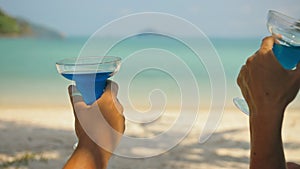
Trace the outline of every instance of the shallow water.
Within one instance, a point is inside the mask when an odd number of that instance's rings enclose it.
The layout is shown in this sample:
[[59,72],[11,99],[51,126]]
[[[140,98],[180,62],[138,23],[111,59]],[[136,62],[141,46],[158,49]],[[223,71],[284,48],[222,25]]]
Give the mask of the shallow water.
[[[188,86],[191,82],[187,81],[187,75],[182,73],[185,66],[194,77],[199,89],[199,93],[202,103],[209,104],[212,90],[210,86],[210,78],[203,64],[196,55],[176,41],[154,37],[148,37],[141,40],[135,39],[130,39],[117,45],[108,52],[109,55],[117,55],[123,59],[123,62],[119,74],[114,79],[120,84],[120,90],[127,90],[134,104],[149,105],[148,96],[151,91],[158,89],[163,91],[167,97],[170,105],[177,104],[176,99],[180,98],[180,88]],[[71,37],[61,40],[39,39],[0,39],[0,49],[1,53],[0,62],[0,75],[1,79],[0,88],[0,105],[4,106],[25,104],[26,105],[63,105],[68,104],[67,86],[72,83],[61,77],[56,71],[55,62],[66,57],[77,57],[87,38],[83,37],[77,38]],[[237,75],[241,66],[249,56],[257,50],[260,44],[260,38],[236,39],[226,39],[216,38],[211,40],[213,46],[215,47],[225,71],[227,84],[227,103],[231,106],[231,98],[241,95],[235,81]],[[153,61],[153,69],[146,69],[139,72],[133,77],[124,76],[134,72],[136,68],[132,65],[142,65],[146,63],[151,66]],[[131,87],[126,85],[128,78],[130,78]],[[147,59],[139,58],[143,55]],[[180,84],[183,80],[184,84]]]

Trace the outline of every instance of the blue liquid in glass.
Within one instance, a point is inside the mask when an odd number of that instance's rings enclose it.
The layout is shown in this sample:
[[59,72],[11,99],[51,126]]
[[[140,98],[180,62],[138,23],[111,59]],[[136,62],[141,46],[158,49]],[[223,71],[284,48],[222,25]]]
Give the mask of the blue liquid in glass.
[[106,81],[110,76],[113,73],[111,72],[107,72],[87,73],[76,73],[68,72],[66,73],[62,73],[62,77],[63,76],[68,79],[71,80],[75,81],[77,89],[78,89],[82,96],[86,104],[90,105],[95,102],[98,98],[100,98],[104,91],[104,89],[106,85]]
[[296,67],[296,66],[300,60],[300,46],[294,47],[296,46],[287,46],[278,44],[274,44],[273,49],[273,51],[276,57],[281,64],[285,69],[289,69],[290,70]]

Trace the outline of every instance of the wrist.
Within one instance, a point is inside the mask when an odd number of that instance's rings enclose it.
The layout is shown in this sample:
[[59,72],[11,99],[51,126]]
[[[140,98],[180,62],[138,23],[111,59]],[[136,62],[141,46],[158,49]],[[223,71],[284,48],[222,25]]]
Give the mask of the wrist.
[[85,139],[79,139],[78,145],[76,149],[79,149],[84,151],[88,154],[90,154],[91,158],[93,158],[96,163],[97,161],[97,167],[103,169],[107,167],[109,160],[111,156],[111,153],[108,152],[103,149],[95,143],[89,138],[88,139],[84,138]]
[[252,111],[250,114],[250,118],[249,119],[250,123],[251,145],[254,146],[254,145],[264,149],[264,148],[268,149],[268,147],[277,147],[274,145],[280,145],[282,142],[281,133],[283,118],[284,110],[282,110],[275,108],[271,109],[267,108],[265,109],[256,109],[256,111]]
[[251,109],[249,121],[250,123],[251,129],[256,131],[257,129],[257,132],[276,132],[280,133],[284,116],[285,107],[281,106],[273,106],[265,105],[263,106],[258,106]]

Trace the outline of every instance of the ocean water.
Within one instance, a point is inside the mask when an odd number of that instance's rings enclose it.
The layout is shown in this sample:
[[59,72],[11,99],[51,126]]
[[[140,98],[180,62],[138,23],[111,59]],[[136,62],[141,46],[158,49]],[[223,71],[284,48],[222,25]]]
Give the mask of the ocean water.
[[67,88],[70,83],[69,81],[65,80],[57,73],[55,65],[56,61],[64,58],[77,56],[86,38],[71,38],[59,40],[33,39],[29,39],[0,39],[0,49],[1,53],[0,66],[0,74],[1,80],[0,89],[1,93],[0,100],[0,105],[3,106],[15,107],[32,106],[57,105],[63,106],[69,104],[69,99],[67,93]]
[[[120,98],[128,98],[132,99],[130,103],[142,106],[149,105],[149,94],[157,89],[164,91],[164,97],[168,98],[169,105],[173,106],[177,103],[176,99],[181,97],[180,91],[181,85],[188,86],[193,82],[186,81],[187,77],[183,70],[186,67],[191,76],[195,77],[196,84],[199,86],[199,91],[200,99],[203,104],[209,104],[212,90],[210,86],[210,78],[219,78],[209,76],[204,64],[197,57],[193,52],[189,51],[187,47],[171,39],[152,36],[145,38],[133,38],[121,42],[109,50],[108,55],[116,55],[123,59],[121,68],[118,74],[113,78],[119,85],[120,91],[127,91],[118,93],[124,95]],[[62,40],[44,39],[0,39],[0,76],[1,80],[0,87],[0,106],[16,107],[29,106],[64,106],[69,105],[69,100],[67,92],[67,88],[71,83],[56,72],[55,62],[66,57],[77,57],[88,37],[70,37]],[[236,84],[236,78],[241,67],[245,63],[246,59],[254,53],[260,46],[261,38],[228,39],[216,38],[210,39],[218,54],[222,63],[226,77],[226,89],[227,95],[226,106],[233,106],[231,99],[236,96],[242,96]],[[219,84],[221,89],[225,84]],[[193,39],[197,45],[197,39]],[[201,49],[201,43],[199,40],[199,45]],[[208,50],[204,48],[201,50]]]

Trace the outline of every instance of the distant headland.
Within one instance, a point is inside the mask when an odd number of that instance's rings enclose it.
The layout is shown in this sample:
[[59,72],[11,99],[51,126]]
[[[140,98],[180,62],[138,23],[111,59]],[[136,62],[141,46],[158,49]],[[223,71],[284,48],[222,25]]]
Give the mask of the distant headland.
[[25,19],[16,18],[9,15],[2,10],[0,8],[0,38],[4,38],[2,37],[9,38],[25,37],[44,38],[48,38],[59,39],[64,38],[64,35],[61,33],[46,27],[26,21]]

